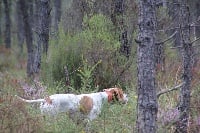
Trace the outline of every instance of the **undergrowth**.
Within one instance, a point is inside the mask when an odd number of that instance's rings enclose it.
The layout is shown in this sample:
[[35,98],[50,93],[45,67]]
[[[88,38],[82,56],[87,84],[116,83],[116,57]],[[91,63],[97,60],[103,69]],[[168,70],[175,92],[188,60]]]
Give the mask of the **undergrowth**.
[[[13,78],[11,75],[5,75],[6,77],[1,85],[4,85],[3,92],[0,98],[0,120],[1,120],[0,124],[1,130],[0,132],[4,133],[8,132],[19,133],[17,132],[24,133],[28,133],[32,132],[41,133],[45,132],[68,133],[75,133],[73,132],[82,133],[86,133],[84,124],[80,124],[78,125],[68,117],[67,113],[62,113],[55,117],[47,116],[43,117],[40,113],[39,108],[39,104],[28,104],[21,101],[14,97],[15,94],[19,95],[23,95],[23,91],[18,82],[9,79]],[[127,105],[119,104],[105,104],[99,117],[90,123],[88,131],[92,133],[107,132],[115,133],[119,132],[128,133],[134,131],[134,122],[136,119],[135,115],[136,107],[136,95],[132,93],[129,96],[129,101]],[[26,98],[30,99],[33,97],[24,95]],[[8,83],[14,84],[11,86],[5,85]],[[62,87],[57,86],[61,89]]]

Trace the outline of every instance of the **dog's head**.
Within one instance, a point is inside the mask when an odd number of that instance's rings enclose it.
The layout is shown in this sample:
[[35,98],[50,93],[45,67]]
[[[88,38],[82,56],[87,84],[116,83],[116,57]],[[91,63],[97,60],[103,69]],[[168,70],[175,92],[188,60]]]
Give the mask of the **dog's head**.
[[109,89],[104,89],[104,90],[108,95],[108,102],[114,101],[118,101],[124,104],[125,104],[129,101],[128,100],[127,94],[123,93],[122,89],[118,88],[107,88]]

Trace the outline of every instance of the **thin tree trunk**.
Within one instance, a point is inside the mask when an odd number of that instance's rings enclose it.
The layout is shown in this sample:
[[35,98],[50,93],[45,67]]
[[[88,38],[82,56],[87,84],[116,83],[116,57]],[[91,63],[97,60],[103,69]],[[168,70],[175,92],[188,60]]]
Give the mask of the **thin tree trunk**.
[[187,0],[181,0],[180,17],[181,23],[180,28],[181,46],[181,50],[183,66],[183,74],[182,76],[184,84],[183,85],[181,88],[180,95],[180,102],[178,107],[180,112],[180,115],[179,120],[176,125],[176,132],[181,133],[187,133],[187,128],[189,116],[190,98],[190,92],[192,76],[192,71],[191,73],[192,67],[192,45],[190,42],[190,36],[189,17],[189,7],[187,4]]
[[[32,30],[34,28],[34,24],[35,24],[35,19],[34,19],[34,2],[35,0],[29,0],[27,1],[27,6],[28,6],[28,13],[30,17],[29,17],[29,22],[32,28]],[[33,36],[33,40],[35,40]],[[38,7],[36,7],[37,9]],[[34,32],[33,33],[34,34]],[[32,31],[33,31],[33,30]],[[33,42],[34,42],[34,41]]]
[[17,27],[17,31],[18,45],[20,48],[20,54],[24,53],[23,52],[23,45],[25,37],[24,25],[23,20],[22,11],[21,13],[20,4],[18,0],[16,3],[16,15]]
[[11,46],[11,25],[10,12],[11,8],[10,10],[10,4],[11,4],[10,0],[3,0],[4,4],[5,9],[4,7],[5,15],[5,44],[6,48],[10,48]]
[[54,7],[55,11],[54,16],[54,26],[55,32],[58,32],[58,26],[61,19],[61,12],[62,14],[61,9],[61,5],[62,1],[60,0],[54,0]]
[[41,65],[41,59],[42,45],[43,47],[43,52],[47,54],[48,50],[49,33],[50,17],[50,0],[40,0],[36,1],[36,7],[38,7],[38,9],[36,9],[36,13],[38,16],[36,15],[36,19],[35,24],[36,24],[38,28],[35,29],[37,29],[36,33],[37,43],[35,51],[34,66],[34,71],[35,73],[39,73]]
[[27,0],[19,0],[19,3],[23,18],[24,26],[25,36],[26,38],[27,52],[28,50],[27,54],[28,52],[27,67],[27,76],[29,77],[33,75],[34,73],[33,65],[34,59],[34,54],[33,39],[33,34],[31,29],[30,18],[29,14],[28,13],[28,9]]
[[119,41],[121,42],[120,47],[120,53],[121,53],[127,57],[128,59],[129,57],[131,52],[131,48],[130,43],[128,40],[128,33],[127,29],[128,31],[125,21],[124,17],[125,13],[125,7],[126,1],[124,0],[113,0],[113,8],[114,6],[113,13],[111,15],[111,19],[116,28],[116,31],[119,35]]
[[156,122],[158,106],[157,101],[156,91],[155,74],[155,34],[156,26],[155,5],[155,1],[153,0],[140,0],[139,3],[139,17],[138,22],[139,26],[138,39],[137,41],[138,45],[137,54],[138,60],[137,58],[138,78],[138,93],[137,114],[137,132],[140,133],[155,133],[157,128]]
[[43,52],[47,54],[48,50],[49,34],[50,26],[49,28],[50,24],[50,0],[40,0],[39,3],[40,1],[39,14],[39,33],[38,31],[40,38],[39,40],[41,41],[38,43],[41,43],[43,47]]
[[64,19],[69,23],[63,23],[65,29],[64,30],[69,33],[72,34],[76,33],[77,32],[82,30],[83,16],[84,18],[85,8],[85,0],[73,0],[71,4],[71,7],[67,10],[67,14],[63,16],[65,17]]
[[36,39],[35,51],[34,56],[35,54],[34,59],[34,71],[35,73],[39,73],[41,64],[42,47],[42,43],[40,39],[41,31],[41,22],[40,18],[41,20],[40,16],[41,6],[40,0],[35,0],[35,4],[34,17],[35,18],[34,23],[34,27],[36,30],[36,35],[35,33]]
[[[169,4],[169,14],[172,20],[173,26],[175,27],[179,27],[180,21],[179,17],[180,11],[180,3],[178,1],[180,0],[172,0],[171,4]],[[180,30],[179,28],[175,28],[175,30],[170,30],[170,33],[168,34],[171,34],[175,32],[176,30],[176,33],[174,37],[174,47],[177,47],[177,50],[180,58],[180,48],[179,48],[181,44],[180,39]]]
[[[193,39],[195,40],[200,37],[200,26],[199,28],[200,22],[200,1],[198,0],[194,0],[196,1],[188,1],[189,4],[190,2],[191,7],[190,5],[191,9],[190,11],[192,18],[192,23],[193,21],[195,26],[190,28],[192,29],[191,33],[192,32]],[[198,62],[198,56],[200,55],[196,54],[199,52],[200,48],[198,47],[199,48],[195,47],[197,48],[193,49],[193,61],[192,63],[193,67],[196,67]],[[193,45],[198,45],[198,41],[197,43],[193,43]]]
[[195,24],[197,25],[199,25],[195,27],[195,34],[197,38],[200,37],[200,26],[199,28],[200,22],[200,1],[196,1],[195,6],[196,14],[195,15],[197,21],[199,21]]
[[[155,48],[155,53],[156,69],[160,71],[165,72],[165,43],[159,43],[161,44],[157,44]],[[165,15],[165,12],[167,12],[166,1],[164,0],[156,0],[156,9],[159,10],[161,8],[163,8],[161,12],[161,14]],[[164,27],[166,23],[166,19],[164,18],[155,20],[157,21],[157,29],[164,29]],[[157,32],[156,37],[157,39],[155,40],[161,40],[161,39],[163,36],[164,35],[159,32]]]
[[2,1],[0,1],[0,46],[2,43]]

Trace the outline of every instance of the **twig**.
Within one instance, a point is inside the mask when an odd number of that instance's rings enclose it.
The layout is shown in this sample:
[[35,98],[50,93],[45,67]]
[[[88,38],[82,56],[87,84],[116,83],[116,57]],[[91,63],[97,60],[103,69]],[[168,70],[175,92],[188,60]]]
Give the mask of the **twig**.
[[[200,40],[200,37],[196,39],[189,43],[192,44],[196,42],[196,41]],[[182,46],[178,46],[176,47],[170,47],[171,49],[182,48]],[[196,45],[192,46],[195,47],[200,46],[200,44]]]
[[71,75],[80,69],[83,65],[80,65],[79,67],[74,70],[70,73],[68,74]]
[[170,37],[160,42],[156,42],[156,45],[158,45],[162,44],[166,42],[172,38],[176,35],[177,31],[176,31],[170,36],[168,36]]
[[170,89],[166,89],[157,93],[157,98],[158,98],[163,94],[170,92],[174,90],[176,90],[181,87],[184,83],[183,81],[182,83]]
[[169,47],[172,49],[182,48],[182,46],[177,46],[175,47]]
[[200,40],[200,37],[198,37],[198,38],[192,41],[191,44],[192,44],[197,41]]

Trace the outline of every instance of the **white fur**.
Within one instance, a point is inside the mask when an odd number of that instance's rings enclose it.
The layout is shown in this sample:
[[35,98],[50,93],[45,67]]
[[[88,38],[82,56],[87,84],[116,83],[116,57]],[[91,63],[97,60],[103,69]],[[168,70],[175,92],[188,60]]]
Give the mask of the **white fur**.
[[[30,103],[41,103],[40,106],[41,113],[44,114],[55,115],[62,112],[68,112],[71,116],[72,117],[77,113],[78,113],[84,116],[84,118],[89,118],[87,119],[92,120],[94,119],[100,114],[102,106],[104,102],[108,102],[108,94],[105,92],[96,92],[98,93],[82,94],[78,95],[70,94],[55,94],[48,97],[51,99],[51,103],[48,103],[47,100],[43,99],[31,100],[27,100],[22,98],[18,96],[22,101]],[[88,114],[81,114],[80,111],[80,104],[79,102],[83,96],[87,96],[93,99],[93,106],[92,108]],[[126,96],[126,94],[124,94],[124,102],[125,104],[128,100]]]

